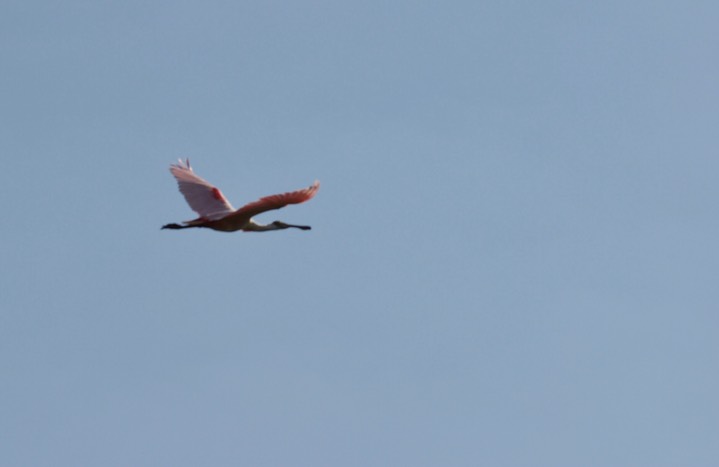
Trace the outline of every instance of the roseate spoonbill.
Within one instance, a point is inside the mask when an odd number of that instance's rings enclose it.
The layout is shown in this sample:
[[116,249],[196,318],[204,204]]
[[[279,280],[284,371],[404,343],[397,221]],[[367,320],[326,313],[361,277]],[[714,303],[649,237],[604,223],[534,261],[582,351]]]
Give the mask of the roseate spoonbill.
[[252,217],[266,211],[279,209],[290,204],[298,204],[309,200],[314,197],[319,187],[319,181],[315,181],[310,187],[291,192],[263,197],[236,210],[231,205],[219,189],[195,174],[191,167],[188,158],[185,162],[179,159],[179,164],[172,164],[169,169],[178,182],[179,188],[192,210],[199,214],[199,218],[179,224],[166,224],[161,229],[182,229],[196,227],[207,228],[220,231],[231,232],[240,230],[257,232],[293,228],[305,230],[310,230],[311,226],[293,225],[278,221],[265,225],[255,222]]

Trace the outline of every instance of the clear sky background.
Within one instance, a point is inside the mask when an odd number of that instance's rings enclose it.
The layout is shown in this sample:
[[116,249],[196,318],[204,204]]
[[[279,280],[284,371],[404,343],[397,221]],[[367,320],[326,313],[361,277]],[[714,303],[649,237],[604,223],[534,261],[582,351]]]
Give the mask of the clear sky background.
[[[0,465],[7,466],[719,466],[719,222],[718,217],[719,3],[712,1],[93,1],[3,1],[0,7],[0,136],[2,220],[0,251]],[[322,181],[314,200],[259,217],[314,226],[313,230],[230,234],[208,231],[160,231],[160,225],[194,218],[167,169],[178,157],[189,157],[197,173],[221,188],[234,205]]]

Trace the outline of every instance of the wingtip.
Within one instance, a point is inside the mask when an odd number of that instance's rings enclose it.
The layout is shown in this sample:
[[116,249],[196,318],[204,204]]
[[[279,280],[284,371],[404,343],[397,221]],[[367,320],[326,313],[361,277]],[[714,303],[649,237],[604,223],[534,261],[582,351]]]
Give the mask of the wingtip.
[[180,158],[179,158],[177,163],[174,163],[170,165],[170,170],[175,169],[186,170],[193,171],[190,165],[189,157],[188,159],[187,157],[184,161]]

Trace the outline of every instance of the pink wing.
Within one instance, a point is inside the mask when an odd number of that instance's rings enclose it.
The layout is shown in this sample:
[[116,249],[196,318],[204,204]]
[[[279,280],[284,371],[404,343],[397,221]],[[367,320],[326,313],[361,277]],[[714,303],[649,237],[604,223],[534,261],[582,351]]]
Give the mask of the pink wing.
[[264,197],[254,202],[247,204],[236,211],[235,215],[249,218],[263,212],[279,209],[290,204],[297,204],[305,202],[314,197],[320,186],[319,181],[315,181],[310,187],[287,193],[273,195]]
[[217,220],[235,211],[234,209],[218,188],[215,187],[194,173],[187,159],[184,163],[181,159],[178,164],[172,164],[170,170],[173,176],[177,179],[180,191],[185,198],[191,209],[198,213],[201,217],[210,220]]

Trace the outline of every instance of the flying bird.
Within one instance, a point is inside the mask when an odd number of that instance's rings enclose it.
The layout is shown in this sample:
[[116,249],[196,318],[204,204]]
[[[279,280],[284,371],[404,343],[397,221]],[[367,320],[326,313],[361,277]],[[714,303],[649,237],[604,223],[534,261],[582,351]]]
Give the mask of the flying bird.
[[319,187],[319,181],[315,181],[310,187],[291,192],[263,197],[236,210],[232,206],[219,189],[195,174],[189,163],[189,159],[170,166],[170,171],[177,181],[181,192],[192,210],[199,214],[199,218],[179,224],[174,223],[165,225],[161,229],[207,228],[225,232],[244,231],[257,232],[295,228],[305,230],[310,230],[311,226],[293,225],[278,221],[265,225],[260,224],[253,220],[253,216],[267,211],[279,209],[290,204],[298,204],[309,200],[314,197]]

